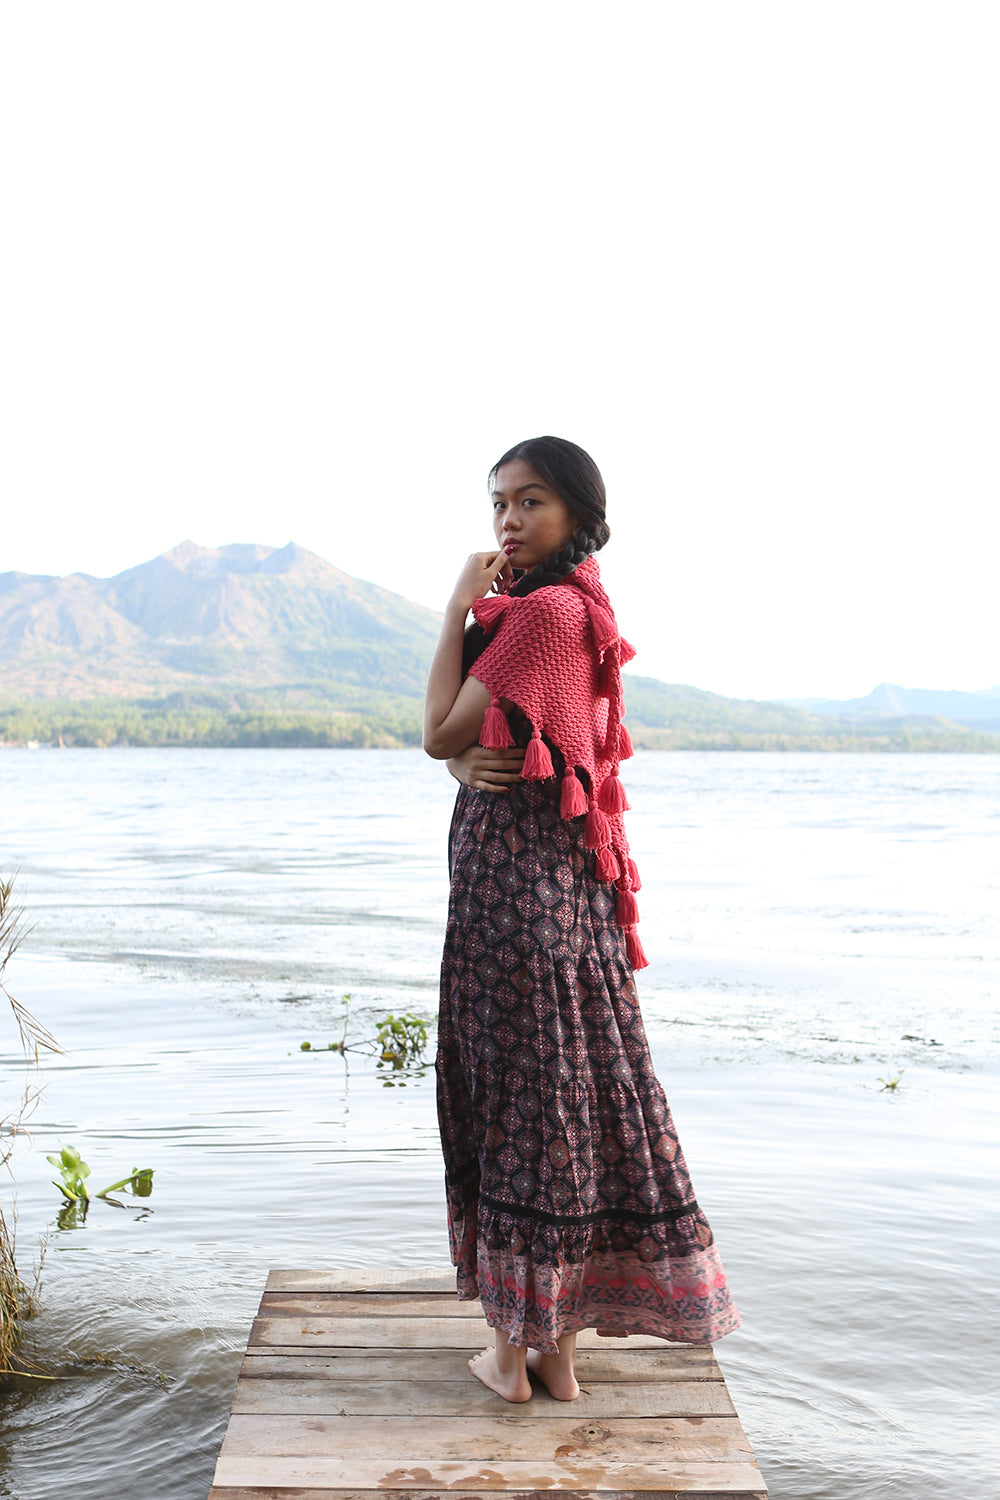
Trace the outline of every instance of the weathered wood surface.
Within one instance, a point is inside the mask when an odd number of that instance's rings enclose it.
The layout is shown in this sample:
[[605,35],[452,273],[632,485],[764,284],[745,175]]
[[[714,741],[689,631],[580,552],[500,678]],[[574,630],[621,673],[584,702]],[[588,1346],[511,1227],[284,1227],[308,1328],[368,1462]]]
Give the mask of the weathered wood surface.
[[451,1270],[272,1271],[253,1326],[209,1500],[372,1500],[379,1494],[414,1500],[442,1500],[445,1493],[491,1500],[503,1493],[538,1500],[542,1491],[592,1500],[767,1500],[764,1483],[710,1348],[669,1344],[651,1337],[600,1339],[592,1332],[580,1335],[577,1369],[582,1395],[573,1403],[555,1402],[540,1385],[530,1402],[512,1407],[486,1389],[468,1372],[467,1357],[493,1341],[477,1303],[457,1303]]
[[330,1268],[323,1270],[271,1270],[266,1285],[266,1292],[288,1291],[348,1293],[374,1291],[381,1292],[400,1291],[410,1295],[434,1292],[445,1295],[451,1301],[455,1296],[455,1272],[449,1268],[383,1268],[369,1269],[347,1268]]
[[[628,1382],[720,1380],[720,1375],[710,1346],[662,1345],[655,1349],[582,1349],[577,1353],[576,1368],[585,1385],[590,1380]],[[372,1376],[374,1363],[384,1360],[384,1351],[376,1349],[324,1349],[308,1351],[291,1346],[249,1347],[241,1374],[245,1377],[287,1377],[300,1380],[313,1378],[368,1381]],[[430,1380],[454,1377],[454,1351],[446,1349],[418,1349],[407,1355],[407,1379]]]

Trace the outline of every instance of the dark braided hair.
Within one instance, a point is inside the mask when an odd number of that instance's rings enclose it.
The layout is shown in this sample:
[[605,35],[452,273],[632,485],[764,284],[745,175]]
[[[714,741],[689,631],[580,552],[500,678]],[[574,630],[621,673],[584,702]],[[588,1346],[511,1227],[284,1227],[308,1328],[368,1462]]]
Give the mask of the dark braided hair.
[[[508,593],[515,596],[523,596],[539,588],[559,583],[590,555],[602,548],[611,536],[605,517],[606,494],[603,479],[595,462],[585,450],[570,441],[552,436],[543,436],[520,442],[506,452],[491,468],[488,483],[492,491],[499,470],[508,463],[521,460],[528,464],[548,486],[562,498],[578,522],[577,529],[567,543],[533,568],[517,576]],[[476,622],[466,630],[463,652],[463,676],[486,647],[487,634]]]

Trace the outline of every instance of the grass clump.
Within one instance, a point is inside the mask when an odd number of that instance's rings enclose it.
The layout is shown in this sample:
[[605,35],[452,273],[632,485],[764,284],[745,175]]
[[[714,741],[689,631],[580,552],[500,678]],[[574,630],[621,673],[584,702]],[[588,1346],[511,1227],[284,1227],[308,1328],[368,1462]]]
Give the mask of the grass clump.
[[[0,1379],[14,1374],[33,1375],[18,1357],[24,1322],[33,1314],[37,1289],[37,1274],[30,1288],[19,1274],[16,1257],[15,1217],[12,1201],[9,1210],[0,1199]],[[22,909],[14,897],[14,877],[0,880],[0,993],[9,1003],[26,1060],[37,1063],[40,1049],[59,1051],[58,1045],[47,1031],[8,990],[6,980],[8,966],[27,934]],[[38,1094],[27,1087],[21,1099],[0,1122],[0,1167],[5,1168],[13,1188],[10,1160],[14,1140]]]

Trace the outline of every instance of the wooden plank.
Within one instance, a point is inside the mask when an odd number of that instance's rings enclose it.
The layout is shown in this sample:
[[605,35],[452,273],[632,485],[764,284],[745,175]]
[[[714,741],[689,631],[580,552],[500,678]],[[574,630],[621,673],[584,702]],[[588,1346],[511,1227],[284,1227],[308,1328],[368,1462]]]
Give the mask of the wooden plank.
[[411,1297],[404,1292],[388,1292],[384,1294],[310,1293],[300,1292],[265,1292],[261,1299],[259,1313],[266,1316],[345,1317],[381,1318],[389,1316],[413,1318],[430,1317],[465,1317],[483,1319],[482,1307],[478,1301],[459,1302],[453,1289],[450,1293],[430,1294]]
[[[394,1315],[375,1319],[326,1317],[260,1316],[253,1322],[250,1345],[346,1348],[455,1348],[475,1352],[493,1344],[492,1331],[482,1317],[471,1317],[453,1312],[450,1316],[411,1319]],[[634,1335],[628,1338],[599,1338],[591,1329],[580,1333],[577,1344],[580,1349],[668,1348],[664,1340],[648,1335]]]
[[698,1490],[707,1495],[728,1496],[732,1490],[753,1490],[760,1479],[754,1463],[703,1463],[664,1460],[656,1464],[513,1460],[484,1465],[473,1461],[442,1462],[431,1467],[391,1457],[350,1460],[335,1458],[228,1455],[223,1451],[215,1474],[218,1486],[299,1486],[305,1489],[372,1491],[444,1490],[521,1491],[568,1491],[577,1493],[582,1489],[675,1492]]
[[435,1292],[456,1295],[456,1274],[454,1269],[385,1267],[374,1268],[276,1269],[270,1271],[265,1288],[267,1292],[291,1291],[348,1293],[401,1291],[418,1294]]
[[[596,1381],[632,1382],[690,1380],[723,1381],[710,1346],[664,1346],[654,1350],[581,1350],[576,1361],[577,1377],[586,1384]],[[368,1380],[377,1368],[380,1378],[393,1378],[389,1368],[391,1352],[384,1349],[320,1350],[311,1352],[296,1348],[254,1346],[248,1349],[240,1375],[245,1379],[266,1376],[274,1378]],[[465,1360],[456,1362],[454,1350],[410,1350],[403,1367],[396,1366],[395,1373],[400,1381],[456,1379],[464,1382],[469,1379]]]
[[[464,1380],[413,1382],[373,1379],[365,1383],[335,1380],[239,1379],[233,1405],[234,1415],[296,1413],[313,1417],[346,1415],[351,1417],[389,1415],[431,1417],[473,1416],[495,1410],[500,1399],[466,1372]],[[736,1415],[724,1382],[636,1382],[620,1388],[611,1382],[584,1389],[573,1403],[556,1403],[543,1389],[519,1408],[525,1424],[565,1411],[568,1419],[640,1416],[644,1418],[732,1416]]]
[[[393,1495],[393,1490],[364,1491],[292,1486],[225,1486],[212,1487],[208,1500],[385,1500],[386,1495]],[[769,1500],[766,1489],[713,1491],[685,1488],[680,1490],[673,1488],[666,1490],[642,1490],[641,1500]],[[576,1490],[572,1492],[574,1500],[636,1500],[636,1492],[606,1489],[596,1490]],[[463,1500],[496,1500],[496,1492],[462,1487],[459,1493]],[[406,1500],[443,1500],[440,1489],[429,1490],[407,1489]],[[502,1492],[519,1500],[542,1500],[542,1491],[509,1489]]]
[[436,1268],[363,1270],[272,1271],[252,1330],[209,1500],[382,1500],[444,1500],[445,1490],[470,1500],[495,1500],[501,1495],[537,1500],[553,1490],[578,1500],[767,1500],[767,1492],[710,1346],[675,1344],[650,1336],[604,1339],[591,1330],[579,1335],[577,1369],[582,1395],[573,1403],[555,1402],[537,1381],[531,1402],[510,1407],[469,1375],[467,1357],[494,1342],[478,1302],[458,1303],[453,1271]]
[[394,1416],[314,1419],[300,1415],[268,1416],[233,1415],[222,1451],[252,1455],[363,1458],[376,1454],[406,1454],[409,1465],[468,1460],[468,1454],[475,1454],[477,1463],[515,1460],[550,1461],[654,1462],[671,1461],[682,1448],[685,1462],[744,1462],[751,1449],[738,1421],[731,1418],[668,1419],[654,1422],[634,1417],[601,1421],[544,1417],[526,1423],[521,1417],[486,1415],[429,1423],[425,1419]]

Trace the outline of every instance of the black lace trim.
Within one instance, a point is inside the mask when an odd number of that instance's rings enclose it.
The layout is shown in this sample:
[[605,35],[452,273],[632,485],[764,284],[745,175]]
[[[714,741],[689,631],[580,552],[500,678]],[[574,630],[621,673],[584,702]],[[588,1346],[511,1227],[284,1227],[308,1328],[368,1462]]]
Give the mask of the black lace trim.
[[697,1201],[692,1200],[676,1208],[653,1211],[606,1209],[587,1214],[562,1215],[521,1205],[506,1203],[492,1198],[480,1193],[479,1202],[494,1211],[528,1219],[555,1226],[589,1225],[607,1221],[626,1223],[670,1223],[698,1211]]

